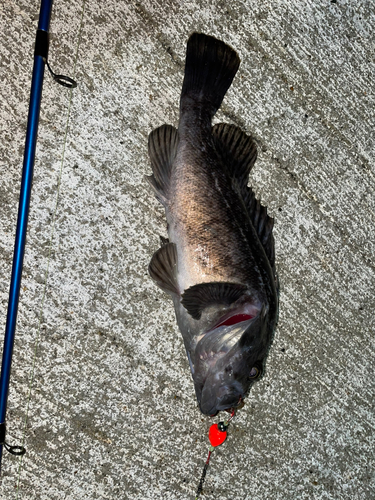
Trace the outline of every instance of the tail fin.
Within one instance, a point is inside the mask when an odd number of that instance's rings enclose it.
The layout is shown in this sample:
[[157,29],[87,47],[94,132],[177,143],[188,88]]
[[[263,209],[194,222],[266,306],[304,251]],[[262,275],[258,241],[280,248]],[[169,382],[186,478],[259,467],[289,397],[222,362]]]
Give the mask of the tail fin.
[[236,52],[230,47],[223,42],[213,37],[198,33],[193,33],[188,40],[186,57],[185,72],[181,96],[181,109],[185,98],[190,98],[200,104],[208,107],[212,116],[216,113],[239,67],[240,60]]

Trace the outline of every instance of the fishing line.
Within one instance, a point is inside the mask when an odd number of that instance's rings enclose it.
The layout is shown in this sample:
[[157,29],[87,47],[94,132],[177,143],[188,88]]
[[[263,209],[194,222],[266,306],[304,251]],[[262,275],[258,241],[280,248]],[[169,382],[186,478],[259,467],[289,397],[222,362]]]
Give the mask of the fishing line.
[[[69,100],[63,143],[59,173],[57,183],[57,189],[56,200],[53,214],[48,253],[47,264],[45,275],[42,298],[39,313],[38,325],[31,372],[28,392],[23,434],[22,441],[22,446],[17,448],[24,448],[27,426],[29,409],[35,369],[37,352],[40,338],[40,332],[44,302],[46,294],[49,271],[52,249],[52,245],[55,227],[56,215],[58,206],[65,153],[69,124],[72,100],[72,89],[76,86],[76,82],[72,78],[61,75],[56,75],[51,70],[46,60],[47,67],[55,76],[54,79],[58,83],[71,89]],[[81,18],[78,33],[78,38],[76,51],[74,59],[73,70],[73,75],[75,75],[82,32],[83,22],[86,0],[83,0]],[[16,500],[18,499],[20,483],[20,479],[23,461],[21,456],[19,464],[16,490],[17,490]]]

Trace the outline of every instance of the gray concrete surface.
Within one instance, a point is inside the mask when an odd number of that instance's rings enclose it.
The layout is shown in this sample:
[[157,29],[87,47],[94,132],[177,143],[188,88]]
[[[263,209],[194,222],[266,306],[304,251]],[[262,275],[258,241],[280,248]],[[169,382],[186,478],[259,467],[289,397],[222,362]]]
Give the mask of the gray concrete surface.
[[[205,486],[205,499],[375,499],[374,445],[374,280],[375,276],[374,59],[375,1],[336,0],[234,1],[103,1],[93,0],[85,3],[76,69],[74,65],[83,5],[82,0],[56,0],[51,23],[50,61],[55,71],[74,76],[80,84],[73,93],[45,79],[32,201],[7,418],[9,442],[26,444],[27,453],[23,459],[4,454],[1,499],[193,499],[208,447],[207,432],[211,421],[199,414],[182,341],[176,326],[172,304],[147,277],[147,265],[161,234],[166,235],[164,214],[142,177],[151,171],[147,154],[147,136],[152,129],[164,123],[177,124],[185,45],[189,34],[196,29],[221,38],[237,49],[243,62],[216,120],[235,123],[256,137],[260,154],[250,182],[276,220],[275,231],[278,270],[281,284],[280,319],[265,378],[258,383],[231,426],[228,441],[214,453]],[[0,7],[0,331],[4,331],[34,44],[39,8],[37,0],[3,0]]]

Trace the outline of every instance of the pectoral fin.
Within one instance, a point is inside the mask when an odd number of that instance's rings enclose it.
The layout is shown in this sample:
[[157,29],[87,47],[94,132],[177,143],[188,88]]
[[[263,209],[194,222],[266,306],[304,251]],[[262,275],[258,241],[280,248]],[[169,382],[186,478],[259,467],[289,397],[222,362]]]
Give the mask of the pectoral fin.
[[204,309],[210,305],[219,304],[229,305],[235,302],[246,292],[247,288],[245,285],[233,283],[219,282],[213,282],[211,283],[204,283],[195,285],[187,289],[182,295],[181,303],[192,317],[197,320],[199,320]]

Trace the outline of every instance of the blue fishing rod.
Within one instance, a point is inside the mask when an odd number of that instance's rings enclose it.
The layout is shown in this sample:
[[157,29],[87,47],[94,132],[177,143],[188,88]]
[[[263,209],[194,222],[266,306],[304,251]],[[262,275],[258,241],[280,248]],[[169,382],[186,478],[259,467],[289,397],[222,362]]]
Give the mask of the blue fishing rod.
[[17,315],[24,254],[31,192],[37,137],[45,64],[56,81],[64,86],[72,88],[76,86],[75,81],[63,75],[56,75],[51,69],[48,63],[49,33],[49,27],[53,0],[41,0],[40,12],[35,44],[34,59],[26,137],[25,146],[17,223],[11,279],[2,360],[0,382],[0,470],[3,446],[11,453],[15,455],[23,455],[26,450],[21,446],[11,446],[5,441],[6,431],[6,411],[8,395]]

